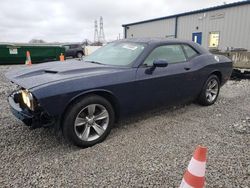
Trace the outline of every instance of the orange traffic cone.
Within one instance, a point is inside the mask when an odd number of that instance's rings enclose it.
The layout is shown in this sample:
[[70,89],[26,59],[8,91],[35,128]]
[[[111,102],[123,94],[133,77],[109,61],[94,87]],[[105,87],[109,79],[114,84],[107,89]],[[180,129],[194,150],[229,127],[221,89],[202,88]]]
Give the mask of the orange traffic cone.
[[26,59],[25,64],[31,66],[32,65],[30,53],[28,50],[26,53]]
[[195,151],[192,158],[184,175],[183,179],[181,183],[180,188],[200,188],[204,187],[205,182],[205,178],[206,160],[207,147],[198,146]]
[[64,59],[65,61],[64,56],[62,52],[61,55],[58,57],[60,57],[60,61],[64,61]]

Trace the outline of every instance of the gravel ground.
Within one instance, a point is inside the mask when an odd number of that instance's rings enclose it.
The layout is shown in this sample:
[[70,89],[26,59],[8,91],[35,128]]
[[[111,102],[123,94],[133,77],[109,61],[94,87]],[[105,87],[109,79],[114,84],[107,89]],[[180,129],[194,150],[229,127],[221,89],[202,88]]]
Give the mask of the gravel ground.
[[206,176],[206,187],[250,187],[250,80],[230,81],[223,87],[217,102],[213,106],[205,107],[194,104],[168,109],[159,109],[149,112],[121,121],[112,131],[110,136],[102,143],[90,148],[82,149],[69,145],[60,134],[56,134],[52,129],[41,129],[31,130],[23,125],[10,113],[6,99],[6,95],[13,87],[3,77],[4,72],[14,67],[0,66],[0,151],[0,183],[1,187],[104,187],[178,187],[181,181],[184,172],[190,160],[195,147],[200,144],[208,147],[208,158]]

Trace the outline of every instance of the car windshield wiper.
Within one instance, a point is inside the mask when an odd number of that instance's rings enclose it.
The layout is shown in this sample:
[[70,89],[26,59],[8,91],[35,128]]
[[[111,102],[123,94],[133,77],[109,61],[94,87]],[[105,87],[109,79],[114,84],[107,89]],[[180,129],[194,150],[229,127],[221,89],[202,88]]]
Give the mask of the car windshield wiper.
[[95,61],[87,61],[85,62],[90,62],[91,63],[103,65],[102,63]]

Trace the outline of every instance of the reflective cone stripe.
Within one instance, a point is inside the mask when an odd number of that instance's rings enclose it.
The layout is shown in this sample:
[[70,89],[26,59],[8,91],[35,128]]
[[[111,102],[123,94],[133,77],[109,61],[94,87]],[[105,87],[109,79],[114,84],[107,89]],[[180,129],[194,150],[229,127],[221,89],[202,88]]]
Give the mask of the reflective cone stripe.
[[30,53],[28,50],[26,53],[26,60],[25,64],[28,65],[32,65]]
[[192,158],[184,175],[180,188],[192,188],[190,187],[196,188],[200,188],[204,187],[205,179],[206,158],[207,148],[199,146],[196,149]]
[[188,171],[190,172],[194,175],[198,177],[204,177],[205,175],[206,162],[202,162],[195,160],[197,159],[192,158],[188,166]]

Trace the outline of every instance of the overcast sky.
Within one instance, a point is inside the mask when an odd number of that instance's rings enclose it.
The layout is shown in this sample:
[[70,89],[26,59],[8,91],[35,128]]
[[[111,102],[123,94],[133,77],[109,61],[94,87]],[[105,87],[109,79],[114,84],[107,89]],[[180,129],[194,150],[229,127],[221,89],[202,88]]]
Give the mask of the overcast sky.
[[237,1],[235,0],[123,0],[125,1],[117,0],[39,0],[0,0],[0,42],[27,42],[33,38],[42,39],[48,42],[52,42],[56,41],[61,42],[79,42],[86,38],[93,40],[94,36],[94,20],[97,19],[99,23],[99,17],[103,15],[104,21],[104,31],[107,40],[115,40],[120,32],[123,37],[123,30],[121,25],[124,24],[149,19],[200,9],[223,4],[223,2],[229,3]]

